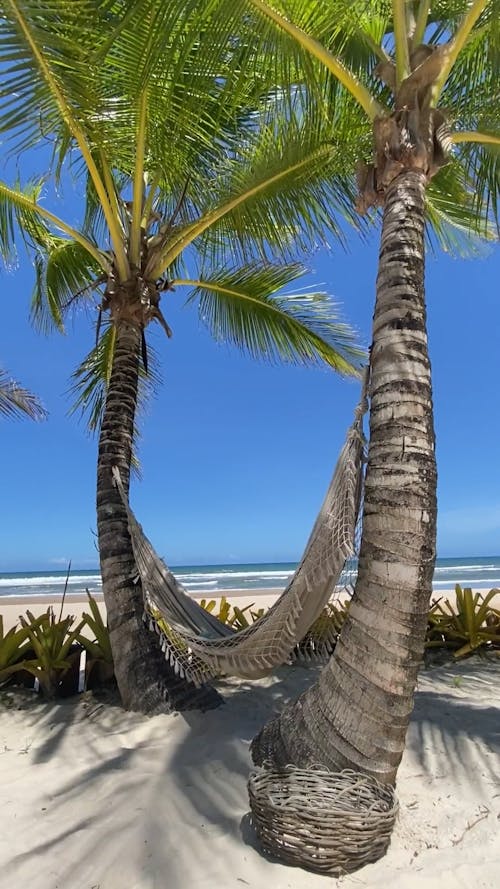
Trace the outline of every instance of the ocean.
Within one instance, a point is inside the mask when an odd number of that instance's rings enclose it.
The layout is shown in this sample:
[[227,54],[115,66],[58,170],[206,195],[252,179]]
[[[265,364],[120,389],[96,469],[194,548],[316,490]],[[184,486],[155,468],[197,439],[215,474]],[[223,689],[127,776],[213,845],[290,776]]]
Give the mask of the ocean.
[[[223,594],[235,589],[251,592],[260,589],[283,590],[297,564],[291,563],[278,563],[190,566],[179,566],[171,568],[190,593],[198,594],[203,593],[208,597]],[[493,587],[500,587],[500,556],[490,557],[477,557],[443,558],[437,560],[433,583],[434,592],[452,588],[457,583],[477,589],[487,590]],[[47,595],[57,597],[63,592],[66,575],[64,571],[0,572],[0,597]],[[99,570],[76,570],[71,571],[67,595],[84,595],[87,588],[93,593],[101,592],[102,585]]]

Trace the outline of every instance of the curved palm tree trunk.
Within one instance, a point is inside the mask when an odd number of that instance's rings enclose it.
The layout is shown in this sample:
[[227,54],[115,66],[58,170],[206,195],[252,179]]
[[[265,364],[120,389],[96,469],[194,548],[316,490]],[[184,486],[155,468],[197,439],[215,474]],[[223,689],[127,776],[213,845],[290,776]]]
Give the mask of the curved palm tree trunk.
[[424,217],[425,175],[418,171],[405,171],[386,189],[371,356],[371,390],[370,437],[358,578],[350,611],[334,653],[316,684],[259,733],[252,746],[254,761],[306,766],[320,761],[332,769],[350,767],[369,773],[388,783],[394,783],[404,747],[418,671],[422,659],[435,556],[436,498],[436,473],[430,367],[427,344],[424,292]]
[[221,700],[215,689],[197,689],[190,683],[176,676],[165,660],[155,635],[149,631],[143,620],[143,596],[140,582],[136,582],[137,575],[125,511],[118,492],[112,481],[112,466],[118,466],[127,493],[129,488],[132,442],[137,395],[141,335],[138,326],[119,320],[116,330],[115,354],[99,441],[97,480],[97,520],[101,571],[116,678],[123,703],[126,708],[150,714],[191,707],[207,708],[218,705]]

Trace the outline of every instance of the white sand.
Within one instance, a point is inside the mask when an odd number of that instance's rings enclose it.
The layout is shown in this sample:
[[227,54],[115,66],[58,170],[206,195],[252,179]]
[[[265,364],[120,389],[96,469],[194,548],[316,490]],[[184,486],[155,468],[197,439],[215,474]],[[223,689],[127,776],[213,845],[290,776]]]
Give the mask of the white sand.
[[227,705],[207,714],[194,713],[148,719],[85,699],[56,705],[40,705],[20,711],[0,709],[0,785],[2,789],[2,829],[0,833],[0,886],[36,889],[239,889],[311,889],[330,886],[376,889],[492,889],[500,887],[500,748],[498,695],[500,664],[473,659],[452,667],[437,668],[421,673],[414,714],[398,782],[401,812],[387,857],[338,882],[265,859],[257,850],[248,818],[246,782],[250,767],[249,742],[267,718],[314,679],[315,670],[300,667],[280,669],[273,678],[253,683],[233,681],[219,685]]

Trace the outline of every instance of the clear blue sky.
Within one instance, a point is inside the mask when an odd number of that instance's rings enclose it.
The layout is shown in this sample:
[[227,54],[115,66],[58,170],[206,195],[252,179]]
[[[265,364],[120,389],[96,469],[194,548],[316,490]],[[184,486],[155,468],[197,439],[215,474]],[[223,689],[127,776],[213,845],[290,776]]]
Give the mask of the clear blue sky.
[[[141,422],[143,480],[134,482],[131,495],[134,508],[160,553],[173,565],[236,562],[285,561],[299,558],[323,496],[358,396],[357,383],[338,379],[330,371],[265,366],[212,341],[180,293],[164,295],[163,310],[175,336],[169,342],[159,330],[151,334],[162,360],[163,386]],[[46,423],[1,421],[2,506],[0,524],[0,571],[63,568],[71,557],[74,567],[98,567],[94,541],[96,440],[88,437],[83,424],[67,416],[69,379],[72,370],[91,347],[94,335],[87,315],[79,314],[65,337],[55,334],[47,338],[33,332],[27,321],[33,271],[23,252],[18,270],[0,273],[3,312],[0,339],[0,364],[40,395],[50,414]],[[428,257],[427,280],[430,345],[433,367],[439,478],[438,555],[445,556],[500,554],[500,476],[497,465],[500,436],[499,402],[500,252],[497,248],[484,260],[458,260],[442,254]],[[337,248],[316,253],[310,260],[311,275],[304,283],[324,286],[342,303],[345,317],[358,328],[362,341],[369,342],[377,259],[377,233],[368,246],[352,235],[348,254]]]

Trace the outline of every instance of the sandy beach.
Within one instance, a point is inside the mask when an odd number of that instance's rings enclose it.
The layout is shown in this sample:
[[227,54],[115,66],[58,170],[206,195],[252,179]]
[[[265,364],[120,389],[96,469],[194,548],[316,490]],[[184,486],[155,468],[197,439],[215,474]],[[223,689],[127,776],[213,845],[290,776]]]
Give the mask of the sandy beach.
[[[473,658],[454,664],[424,669],[420,674],[413,716],[397,788],[401,810],[387,857],[338,882],[272,861],[261,854],[250,821],[246,784],[251,765],[248,746],[259,728],[291,698],[295,697],[317,678],[318,667],[280,667],[271,677],[254,682],[224,679],[216,684],[226,701],[220,709],[204,714],[194,712],[146,718],[98,701],[90,692],[59,704],[42,703],[27,691],[10,699],[8,690],[0,696],[0,780],[5,817],[0,839],[1,885],[49,889],[235,889],[246,886],[259,889],[271,882],[274,889],[313,889],[324,885],[373,889],[497,889],[500,870],[500,779],[497,773],[500,751],[499,658]],[[61,605],[48,597],[0,599],[0,609],[7,627],[28,607],[35,613]],[[235,589],[226,595],[241,606],[253,602],[258,607],[271,604],[277,596],[274,590],[252,591],[251,596]],[[68,597],[65,611],[79,616],[86,606],[84,598]]]
[[376,889],[495,889],[499,886],[500,746],[498,692],[500,664],[475,658],[459,664],[422,671],[419,681],[416,702],[398,782],[400,814],[386,858],[338,882],[272,861],[260,855],[249,819],[246,783],[250,769],[249,742],[267,718],[314,680],[317,668],[284,667],[268,679],[252,683],[234,680],[218,683],[227,703],[216,711],[144,718],[98,702],[88,695],[62,704],[26,704],[24,710],[0,710],[0,776],[4,816],[0,835],[1,885],[48,889],[259,889],[311,889],[328,886]]

